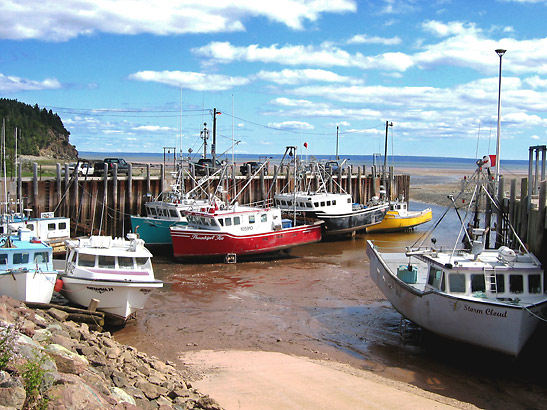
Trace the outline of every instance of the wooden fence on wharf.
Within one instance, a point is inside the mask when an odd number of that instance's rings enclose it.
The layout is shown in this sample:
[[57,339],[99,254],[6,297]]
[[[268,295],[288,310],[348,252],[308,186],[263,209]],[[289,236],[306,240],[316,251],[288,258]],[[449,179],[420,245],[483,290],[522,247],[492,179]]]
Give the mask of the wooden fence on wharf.
[[[131,163],[129,174],[121,176],[116,171],[110,176],[98,177],[71,175],[66,164],[62,175],[61,166],[57,164],[55,177],[44,178],[38,175],[38,165],[33,163],[33,176],[9,181],[7,188],[11,210],[30,209],[33,216],[39,216],[43,212],[54,212],[56,216],[70,217],[73,235],[105,234],[115,236],[122,236],[131,230],[130,215],[143,215],[145,202],[156,199],[163,191],[168,191],[174,181],[171,170],[161,164],[157,168],[147,163],[144,176],[135,176]],[[229,166],[227,179],[215,175],[201,187],[203,195],[216,193],[220,198],[227,202],[236,200],[241,204],[259,203],[263,202],[270,203],[275,193],[294,189],[295,183],[290,166],[279,167],[274,165],[274,172],[267,175],[263,172],[256,176],[237,176],[235,166]],[[373,166],[367,175],[364,167],[347,167],[345,173],[341,171],[327,182],[328,189],[333,192],[344,191],[352,195],[354,202],[366,203],[374,197],[380,195],[382,177]],[[392,200],[399,197],[409,198],[410,175],[395,175],[391,167],[384,183]],[[308,175],[302,183],[314,190],[321,184],[319,179]],[[196,179],[189,176],[183,180],[186,192],[196,187]],[[219,195],[217,188],[221,180],[223,185]],[[21,167],[17,175],[21,175]],[[14,199],[22,198],[21,202]]]

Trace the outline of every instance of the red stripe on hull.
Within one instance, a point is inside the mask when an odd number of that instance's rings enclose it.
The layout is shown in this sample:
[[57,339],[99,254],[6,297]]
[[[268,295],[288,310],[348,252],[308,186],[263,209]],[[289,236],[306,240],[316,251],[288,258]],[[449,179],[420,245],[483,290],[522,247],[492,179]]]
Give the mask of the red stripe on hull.
[[174,257],[211,256],[226,255],[232,253],[239,255],[257,254],[273,252],[305,244],[317,242],[321,240],[321,224],[312,226],[289,228],[277,231],[261,234],[241,236],[237,236],[227,233],[222,232],[214,233],[197,230],[185,230],[171,231]]

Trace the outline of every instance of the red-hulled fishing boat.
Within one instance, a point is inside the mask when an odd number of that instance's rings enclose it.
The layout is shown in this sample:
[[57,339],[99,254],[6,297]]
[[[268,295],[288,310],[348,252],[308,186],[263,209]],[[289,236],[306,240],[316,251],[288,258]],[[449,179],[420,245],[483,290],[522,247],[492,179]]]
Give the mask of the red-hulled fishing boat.
[[256,255],[286,250],[295,246],[321,241],[321,221],[301,224],[295,220],[282,219],[281,212],[279,208],[263,208],[239,205],[236,203],[227,207],[223,206],[219,207],[215,204],[209,207],[204,207],[197,211],[188,211],[187,216],[188,225],[178,225],[170,228],[173,246],[173,253],[176,258],[217,256],[224,256],[229,261],[235,261],[237,256]]

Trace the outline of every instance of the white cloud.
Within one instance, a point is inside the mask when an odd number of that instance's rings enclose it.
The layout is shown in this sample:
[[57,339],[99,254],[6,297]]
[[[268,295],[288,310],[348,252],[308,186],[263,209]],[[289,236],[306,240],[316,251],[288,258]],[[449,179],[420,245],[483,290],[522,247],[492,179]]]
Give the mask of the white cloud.
[[279,71],[261,71],[254,76],[259,79],[273,82],[284,85],[292,85],[311,82],[315,82],[348,83],[358,84],[363,83],[363,80],[345,76],[342,76],[330,71],[319,69],[307,69],[297,70],[286,69]]
[[175,131],[175,129],[171,127],[160,126],[156,125],[141,125],[143,126],[138,126],[133,128],[133,130],[138,131],[154,132]]
[[404,71],[413,65],[412,57],[400,52],[379,54],[375,56],[365,56],[361,53],[350,53],[340,48],[325,43],[320,46],[289,45],[281,46],[275,44],[265,47],[255,44],[244,47],[232,45],[228,42],[211,42],[205,46],[192,49],[195,54],[205,58],[208,64],[216,63],[253,62],[272,63],[291,66],[301,65],[325,67],[356,67],[362,69],[371,69]]
[[0,91],[5,92],[33,91],[42,90],[60,89],[62,87],[60,82],[55,79],[46,79],[42,81],[38,81],[26,79],[15,76],[7,76],[0,73]]
[[547,88],[547,78],[541,78],[538,76],[532,76],[534,77],[529,77],[524,79],[523,81],[529,86],[534,89],[539,88]]
[[311,130],[315,127],[307,122],[297,121],[285,121],[283,122],[279,122],[269,123],[268,126],[272,128],[274,128],[286,130]]
[[140,81],[154,82],[161,83],[172,86],[181,87],[196,91],[223,91],[232,89],[236,87],[248,84],[250,80],[244,77],[234,77],[216,74],[211,74],[191,72],[175,71],[140,71],[129,76],[130,79]]
[[159,0],[152,2],[136,0],[97,0],[92,2],[87,0],[58,0],[54,2],[46,2],[38,0],[3,0],[0,4],[0,38],[9,39],[37,39],[49,41],[65,41],[83,35],[89,35],[100,32],[127,35],[147,33],[158,35],[173,35],[189,33],[212,33],[245,31],[244,21],[250,18],[263,17],[271,21],[282,24],[296,30],[301,30],[306,22],[315,22],[323,13],[354,13],[357,8],[355,0],[280,0],[273,2],[257,2],[253,0],[221,0],[213,2],[205,2],[198,0]]
[[370,44],[393,45],[398,45],[402,42],[401,38],[397,36],[390,38],[385,38],[377,36],[369,36],[365,34],[359,34],[354,36],[347,40],[346,44]]

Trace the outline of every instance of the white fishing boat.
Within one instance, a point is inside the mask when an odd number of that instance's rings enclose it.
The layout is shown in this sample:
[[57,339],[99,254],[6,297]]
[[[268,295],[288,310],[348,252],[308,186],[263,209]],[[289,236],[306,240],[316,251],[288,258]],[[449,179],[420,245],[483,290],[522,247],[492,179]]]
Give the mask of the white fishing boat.
[[39,217],[30,217],[31,209],[25,209],[23,214],[15,214],[9,215],[3,218],[3,223],[0,230],[7,229],[16,232],[18,228],[23,227],[30,230],[32,236],[37,238],[51,246],[54,254],[62,254],[65,250],[65,241],[70,238],[70,218],[55,216],[53,212],[42,212]]
[[[514,250],[504,245],[498,249],[485,249],[487,228],[479,228],[476,216],[469,208],[467,214],[461,219],[462,227],[454,245],[447,248],[437,246],[434,241],[431,247],[409,247],[405,252],[389,253],[383,251],[371,241],[367,241],[367,253],[370,259],[370,276],[394,307],[406,318],[427,330],[448,338],[480,346],[514,356],[518,355],[537,327],[545,319],[547,311],[547,297],[544,286],[544,270],[535,255],[529,253],[513,231],[519,249]],[[478,198],[484,195],[491,200],[486,188],[487,181],[492,179],[484,175],[483,164],[479,159],[477,171],[468,183],[475,186],[467,203],[478,211]],[[467,218],[473,214],[473,222],[466,226]],[[463,234],[466,238],[461,246]]]
[[66,241],[67,249],[66,260],[58,262],[57,267],[61,272],[62,288],[61,293],[69,300],[84,307],[88,307],[93,299],[98,299],[97,309],[106,313],[112,318],[125,321],[134,315],[138,310],[143,308],[152,291],[163,286],[163,282],[155,279],[151,260],[152,254],[144,245],[144,240],[137,238],[137,234],[128,234],[126,239],[107,236],[95,236]]
[[310,186],[297,188],[292,192],[282,192],[274,195],[274,206],[278,207],[285,212],[296,212],[308,218],[314,218],[323,221],[323,236],[334,236],[352,233],[380,223],[383,219],[389,207],[389,202],[374,198],[367,204],[354,203],[351,195],[345,192],[329,192],[327,188],[327,181],[323,177],[323,173],[314,168],[313,173],[316,178],[311,178],[310,182],[315,179],[319,181],[317,189],[313,190]]
[[57,277],[57,272],[53,266],[52,247],[32,236],[30,230],[23,228],[19,228],[16,234],[3,235],[0,239],[0,295],[6,295],[24,302],[50,303]]

